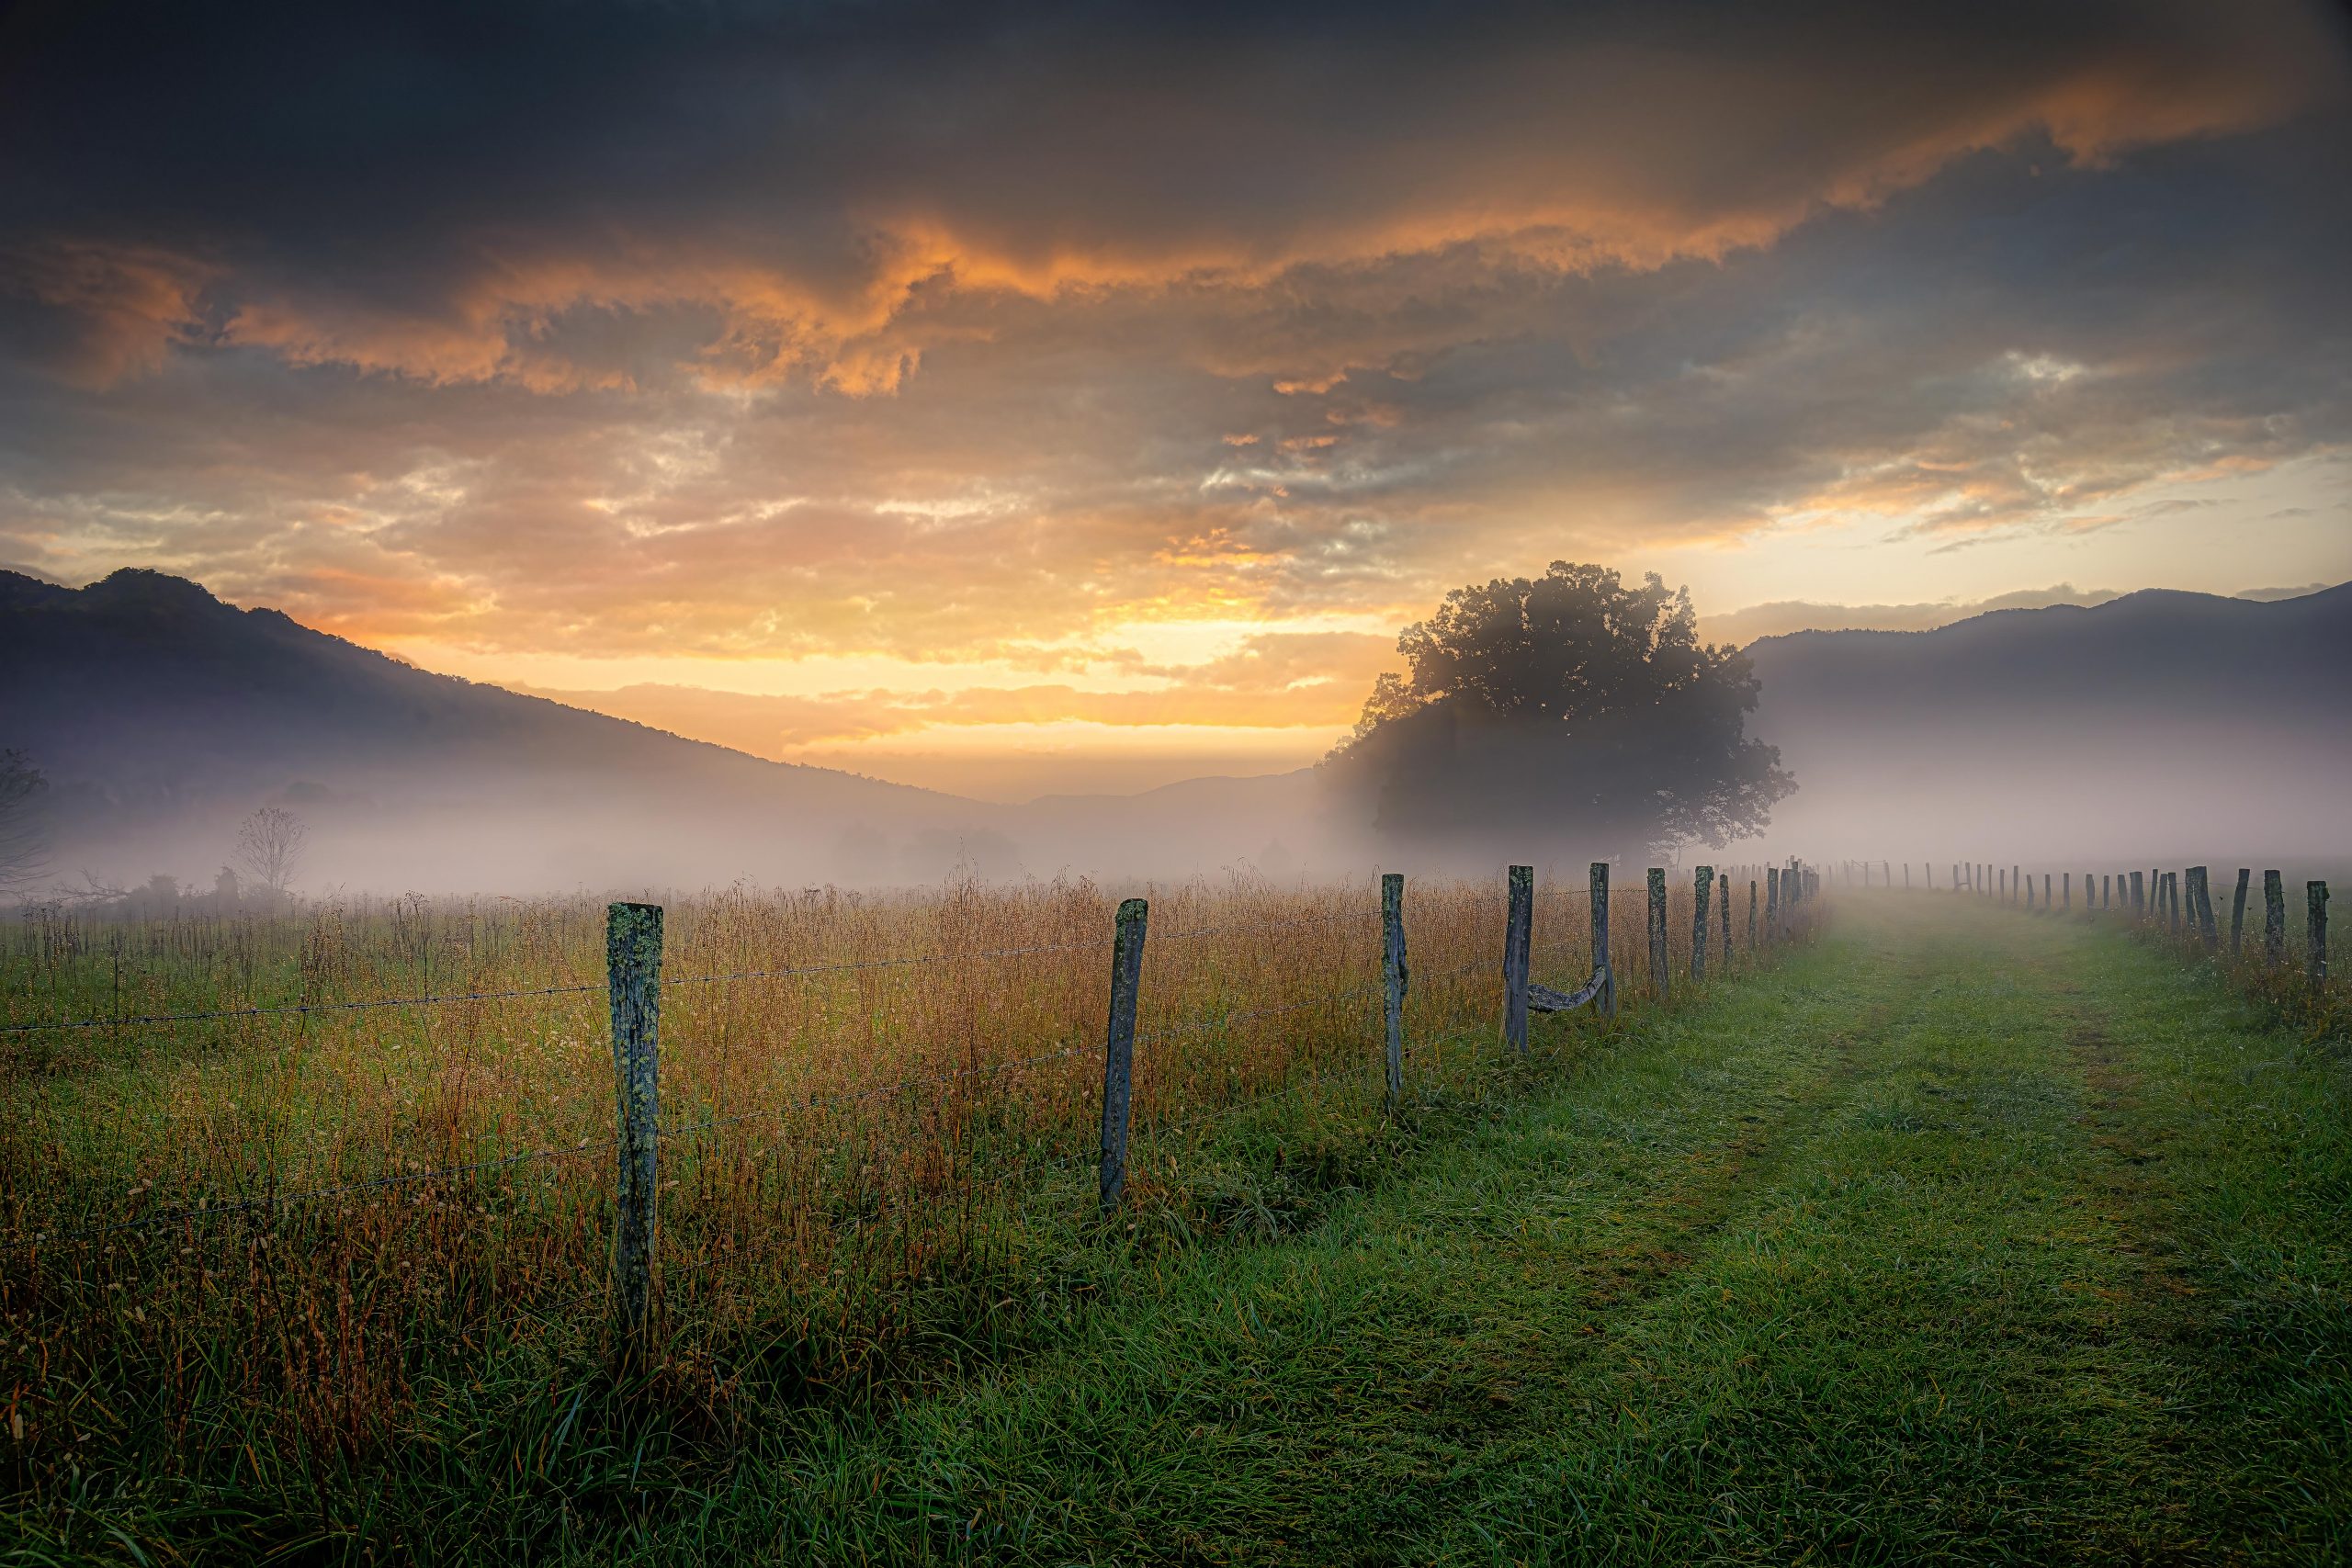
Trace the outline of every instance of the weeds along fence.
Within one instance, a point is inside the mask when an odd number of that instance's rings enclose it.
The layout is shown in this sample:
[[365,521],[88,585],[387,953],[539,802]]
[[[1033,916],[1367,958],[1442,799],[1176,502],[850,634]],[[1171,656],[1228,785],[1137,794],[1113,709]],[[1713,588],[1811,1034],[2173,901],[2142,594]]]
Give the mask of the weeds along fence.
[[1189,886],[1116,904],[1092,884],[954,885],[929,897],[736,891],[661,905],[492,901],[322,908],[296,920],[113,923],[34,909],[13,933],[0,1030],[9,1113],[0,1130],[0,1396],[16,1442],[70,1459],[76,1435],[158,1421],[178,1440],[203,1410],[232,1404],[302,1440],[355,1449],[384,1432],[420,1382],[469,1356],[639,1354],[655,1346],[673,1369],[722,1344],[786,1341],[814,1383],[856,1383],[926,1332],[918,1286],[969,1278],[995,1291],[1031,1217],[1182,1226],[1227,1222],[1224,1148],[1274,1138],[1283,1160],[1306,1162],[1432,1097],[1475,1091],[1527,1057],[1531,1013],[1639,1007],[1745,968],[1812,928],[1822,879],[1793,863],[1749,879],[1651,870],[1642,889],[1611,888],[1604,864],[1581,886],[1544,885],[1517,866],[1503,885]]

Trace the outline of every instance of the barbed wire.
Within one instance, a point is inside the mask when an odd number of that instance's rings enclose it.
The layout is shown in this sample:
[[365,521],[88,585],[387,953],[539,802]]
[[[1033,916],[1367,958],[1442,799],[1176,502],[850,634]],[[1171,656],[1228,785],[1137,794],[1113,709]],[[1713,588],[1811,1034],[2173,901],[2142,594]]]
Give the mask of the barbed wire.
[[594,984],[359,999],[350,1001],[256,1006],[187,1012],[0,1024],[0,1035],[52,1032],[247,1018],[299,1015],[579,994],[605,990],[604,984]]
[[394,1174],[262,1198],[201,1201],[132,1219],[57,1233],[36,1233],[30,1237],[0,1246],[0,1254],[15,1254],[56,1245],[185,1222],[204,1222],[255,1213],[271,1213],[298,1204],[562,1158],[617,1146],[617,1136],[560,1147],[548,1147],[452,1166]]
[[[588,983],[502,990],[426,994],[329,1002],[276,1004],[178,1012],[97,1017],[0,1024],[0,1036],[139,1027],[261,1017],[287,1017],[596,993],[607,989],[605,983]],[[663,978],[664,988],[1000,960],[1035,955],[1111,950],[1112,938],[963,953],[950,952],[846,962],[729,971]],[[1298,927],[1377,918],[1377,910],[1262,922],[1238,922],[1162,934],[1152,940],[1164,943],[1244,931],[1261,933]]]
[[[616,1136],[481,1159],[256,1198],[188,1201],[137,1218],[51,1233],[0,1244],[0,1257],[172,1224],[210,1223],[224,1218],[277,1212],[306,1203],[516,1167],[616,1147],[621,1140]],[[889,1097],[916,1089],[957,1083],[1102,1053],[1103,1044],[1082,1043],[1012,1059],[926,1075],[915,1075],[865,1088],[808,1097],[669,1129],[656,1128],[655,1139],[681,1138],[733,1125]],[[1156,1026],[1135,1035],[1137,1043],[1219,1030],[1375,995],[1383,983],[1373,981],[1295,1001]],[[578,987],[506,993],[468,993],[469,999],[492,999],[502,995],[570,994],[602,987]],[[1419,978],[1435,981],[1461,976],[1492,961],[1483,957]],[[1009,951],[983,956],[1011,956],[1022,952],[1069,951],[1066,946]],[[388,1006],[420,998],[393,998],[363,1005]]]
[[657,1129],[656,1139],[688,1136],[705,1131],[892,1096],[917,1088],[997,1076],[1019,1069],[1071,1058],[1101,1054],[1102,1045],[1087,1043],[978,1066],[961,1068],[942,1074],[916,1076],[863,1089],[771,1104],[758,1111],[711,1119],[674,1129]]

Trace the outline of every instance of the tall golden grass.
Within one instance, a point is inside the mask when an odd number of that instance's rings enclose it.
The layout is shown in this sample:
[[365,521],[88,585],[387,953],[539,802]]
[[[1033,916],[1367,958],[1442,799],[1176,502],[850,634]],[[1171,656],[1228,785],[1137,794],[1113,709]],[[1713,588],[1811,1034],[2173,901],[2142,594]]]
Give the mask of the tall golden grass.
[[[235,1410],[242,1440],[358,1454],[388,1436],[427,1390],[462,1389],[472,1366],[588,1354],[603,1333],[614,1113],[599,901],[587,898],[329,903],[288,917],[104,921],[39,910],[12,933],[0,1024],[301,1005],[317,1010],[0,1034],[0,1395],[17,1453],[67,1465],[87,1441],[136,1450],[137,1427],[193,1442],[209,1411]],[[963,879],[930,891],[880,896],[738,887],[666,901],[656,1329],[691,1399],[723,1407],[731,1354],[763,1344],[815,1385],[852,1384],[885,1372],[910,1338],[946,1329],[910,1304],[913,1287],[972,1280],[955,1334],[986,1331],[994,1290],[1035,1262],[1038,1215],[1067,1227],[1090,1211],[1114,892],[1080,879],[995,886]],[[1136,1047],[1129,1225],[1220,1224],[1214,1150],[1238,1127],[1308,1147],[1319,1124],[1381,1121],[1377,881],[1293,886],[1241,875],[1141,890],[1152,902]],[[1464,1086],[1498,1062],[1505,888],[1492,881],[1408,884],[1408,1086],[1416,1096]],[[1568,985],[1588,970],[1589,919],[1582,871],[1537,891],[1534,976]],[[1650,1000],[1639,875],[1618,885],[1611,934],[1623,1005]],[[1688,973],[1691,889],[1678,873],[1668,922],[1675,974]],[[1735,899],[1735,971],[1747,962],[1745,880]],[[343,1003],[426,996],[472,998],[353,1010]]]

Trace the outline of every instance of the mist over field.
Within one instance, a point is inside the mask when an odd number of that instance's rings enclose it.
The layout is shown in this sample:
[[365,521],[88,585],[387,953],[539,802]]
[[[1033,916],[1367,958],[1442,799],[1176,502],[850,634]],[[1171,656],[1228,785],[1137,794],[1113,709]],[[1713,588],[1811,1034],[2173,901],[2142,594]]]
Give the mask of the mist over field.
[[1203,778],[1130,795],[1053,795],[1017,805],[979,802],[823,769],[780,764],[492,687],[431,675],[260,609],[238,611],[184,581],[131,572],[76,592],[12,576],[0,627],[0,729],[48,775],[47,892],[136,887],[166,874],[195,894],[211,887],[244,818],[266,805],[293,812],[308,828],[300,891],[519,894],[607,887],[908,886],[968,874],[989,879],[1082,876],[1114,884],[1237,874],[1284,880],[1363,876],[1375,867],[1481,874],[1512,859],[1574,868],[1595,857],[1636,863],[1654,848],[1679,860],[1910,861],[1944,877],[1956,859],[2109,866],[2173,854],[2273,863],[2352,856],[2352,687],[2334,673],[2352,667],[2352,587],[2265,604],[2172,592],[2131,594],[2095,607],[1997,611],[1933,631],[1800,633],[1765,638],[1747,649],[1760,697],[1744,732],[1776,748],[1795,789],[1770,806],[1766,829],[1664,844],[1577,814],[1579,754],[1485,753],[1462,731],[1429,760],[1430,789],[1467,799],[1500,782],[1525,811],[1488,837],[1400,832],[1326,766],[1250,777]]

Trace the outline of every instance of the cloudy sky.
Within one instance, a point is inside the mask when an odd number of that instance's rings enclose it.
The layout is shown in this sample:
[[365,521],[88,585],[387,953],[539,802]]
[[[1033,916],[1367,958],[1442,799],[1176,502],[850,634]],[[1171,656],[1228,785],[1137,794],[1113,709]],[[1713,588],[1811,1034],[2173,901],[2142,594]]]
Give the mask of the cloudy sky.
[[123,565],[156,566],[441,670],[552,693],[774,755],[1003,796],[1296,764],[1346,727],[1404,623],[1457,583],[1588,558],[1688,583],[1720,637],[1821,625],[1927,626],[1987,603],[2081,602],[2151,585],[2267,592],[2352,578],[2352,83],[2345,12],[2300,3],[1362,5],[910,5],[886,1],[17,6],[0,23],[0,564],[76,585]]

